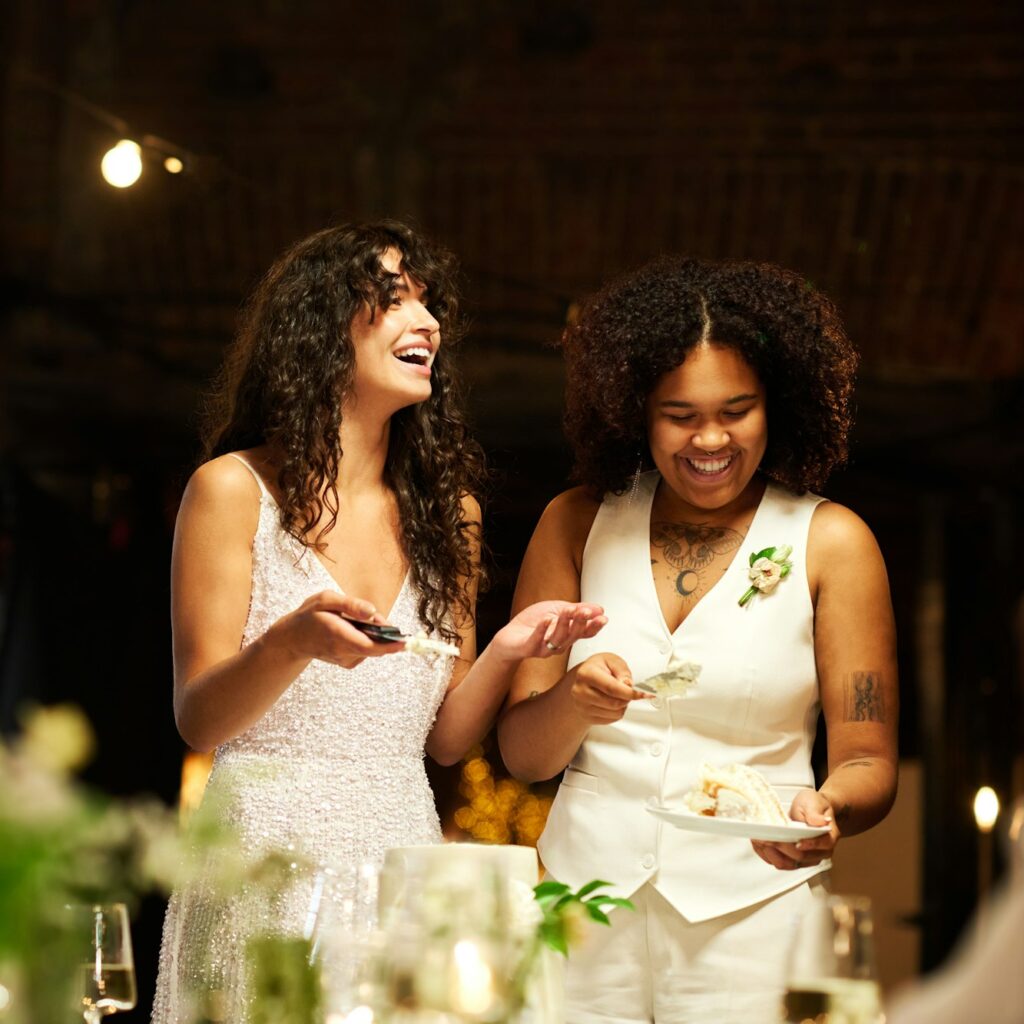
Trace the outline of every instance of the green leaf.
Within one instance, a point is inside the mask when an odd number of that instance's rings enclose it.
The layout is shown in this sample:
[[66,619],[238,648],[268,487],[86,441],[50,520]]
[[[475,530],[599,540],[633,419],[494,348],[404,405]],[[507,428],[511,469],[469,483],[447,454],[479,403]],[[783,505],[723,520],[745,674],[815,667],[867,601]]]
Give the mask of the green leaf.
[[611,924],[610,917],[591,902],[589,902],[583,905],[591,919],[602,924],[607,925]]
[[582,901],[583,899],[598,888],[610,886],[612,883],[601,880],[594,880],[581,887],[576,893],[576,898]]
[[788,576],[792,569],[792,564],[787,562],[782,565],[780,573],[780,578],[784,578]]
[[550,896],[559,896],[570,891],[570,887],[566,884],[554,881],[540,882],[534,889],[535,897],[539,899]]
[[628,899],[605,895],[601,895],[588,900],[586,905],[589,906],[593,905],[602,907],[607,906],[612,906],[619,907],[631,910],[635,910],[634,904]]
[[550,948],[560,953],[564,956],[568,956],[568,946],[563,923],[560,918],[556,920],[543,922],[539,930],[541,940]]

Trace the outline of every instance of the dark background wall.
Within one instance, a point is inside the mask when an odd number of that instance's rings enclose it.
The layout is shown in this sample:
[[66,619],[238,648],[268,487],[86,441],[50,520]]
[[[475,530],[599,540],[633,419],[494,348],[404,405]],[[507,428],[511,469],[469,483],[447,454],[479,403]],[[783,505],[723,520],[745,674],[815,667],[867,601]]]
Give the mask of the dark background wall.
[[[926,834],[922,915],[925,965],[942,957],[972,906],[975,847],[969,799],[983,781],[1009,796],[1022,743],[1020,673],[1011,626],[1018,602],[1024,456],[1024,8],[1000,2],[690,2],[476,1],[379,5],[308,1],[15,0],[0,10],[3,76],[0,398],[0,611],[0,712],[7,727],[20,699],[74,697],[88,709],[105,739],[92,776],[117,792],[147,788],[174,797],[181,751],[171,717],[166,565],[177,497],[196,455],[195,416],[246,293],[283,245],[327,222],[385,214],[413,220],[460,255],[471,328],[462,356],[478,431],[498,472],[487,519],[496,581],[480,612],[485,634],[504,616],[519,557],[542,505],[566,485],[568,460],[559,431],[562,372],[554,343],[574,301],[613,274],[665,250],[768,259],[796,269],[835,297],[864,356],[853,459],[826,492],[858,510],[877,532],[890,568],[901,635],[904,752],[925,759]],[[122,193],[99,179],[98,157],[123,134],[151,137],[143,179]],[[175,178],[159,167],[161,152],[181,154],[187,170]],[[439,775],[442,803],[453,782]]]

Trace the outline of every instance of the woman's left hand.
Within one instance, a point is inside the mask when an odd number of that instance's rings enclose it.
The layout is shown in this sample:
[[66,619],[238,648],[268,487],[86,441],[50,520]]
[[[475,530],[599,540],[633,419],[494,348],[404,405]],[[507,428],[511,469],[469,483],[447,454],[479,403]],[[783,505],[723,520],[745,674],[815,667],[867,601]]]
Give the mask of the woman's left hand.
[[567,652],[570,646],[578,640],[595,636],[607,622],[602,607],[591,603],[550,600],[532,604],[521,611],[505,626],[495,634],[491,645],[495,652],[510,660],[538,657],[544,658]]
[[792,870],[813,866],[830,857],[840,835],[831,803],[822,793],[809,789],[798,791],[791,805],[789,815],[792,820],[814,826],[830,826],[829,832],[794,843],[752,841],[753,850],[767,863],[781,870]]

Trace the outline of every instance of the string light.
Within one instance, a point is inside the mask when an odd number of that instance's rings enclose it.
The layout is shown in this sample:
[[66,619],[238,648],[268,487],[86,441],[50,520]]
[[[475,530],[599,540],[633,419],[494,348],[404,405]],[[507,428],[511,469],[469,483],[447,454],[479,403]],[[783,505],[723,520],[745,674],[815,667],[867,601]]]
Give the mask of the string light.
[[1000,801],[995,791],[989,786],[980,787],[975,795],[973,807],[976,824],[979,832],[988,833],[992,831],[1000,811]]
[[122,139],[105,153],[101,161],[101,172],[105,180],[112,186],[118,188],[129,188],[137,182],[142,172],[141,147],[131,139]]
[[171,174],[180,174],[184,169],[184,164],[181,159],[176,156],[171,155],[166,157],[163,162],[164,169]]
[[463,763],[459,791],[468,802],[455,810],[454,824],[480,842],[502,844],[513,842],[534,847],[543,829],[552,803],[552,797],[532,793],[525,784],[510,778],[495,780],[490,764],[479,746],[471,751]]

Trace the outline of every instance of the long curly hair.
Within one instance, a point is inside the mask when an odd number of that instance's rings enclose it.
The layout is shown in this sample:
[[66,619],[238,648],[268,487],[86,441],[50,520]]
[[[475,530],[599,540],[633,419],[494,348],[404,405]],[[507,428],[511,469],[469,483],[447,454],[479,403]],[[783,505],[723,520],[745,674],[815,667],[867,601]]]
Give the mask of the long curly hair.
[[274,264],[252,294],[207,411],[204,435],[204,458],[267,444],[276,453],[281,527],[305,545],[322,551],[325,537],[337,524],[339,507],[336,483],[343,454],[340,441],[343,403],[352,386],[356,358],[349,328],[357,314],[367,306],[372,316],[390,306],[399,276],[384,269],[380,258],[390,249],[400,253],[402,269],[425,288],[443,339],[432,366],[430,399],[400,410],[392,416],[384,480],[396,496],[403,549],[420,596],[419,613],[423,622],[449,640],[458,639],[452,622],[473,615],[461,583],[475,572],[472,563],[473,526],[464,518],[462,499],[468,494],[479,498],[485,475],[482,448],[470,437],[463,414],[451,348],[460,335],[455,260],[449,252],[429,244],[401,222],[382,221],[364,225],[342,225],[321,230],[291,247]]
[[566,432],[574,451],[574,477],[596,495],[623,492],[636,468],[653,468],[646,435],[645,402],[661,376],[680,365],[695,346],[704,341],[736,349],[756,372],[766,391],[769,422],[768,443],[760,468],[765,475],[798,494],[822,486],[832,470],[846,461],[851,420],[851,397],[858,358],[832,302],[798,275],[771,264],[740,261],[711,262],[694,258],[663,256],[612,282],[584,304],[579,317],[561,339],[567,365]]

